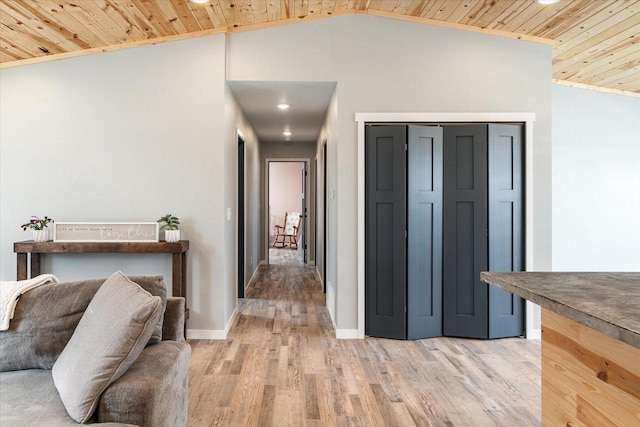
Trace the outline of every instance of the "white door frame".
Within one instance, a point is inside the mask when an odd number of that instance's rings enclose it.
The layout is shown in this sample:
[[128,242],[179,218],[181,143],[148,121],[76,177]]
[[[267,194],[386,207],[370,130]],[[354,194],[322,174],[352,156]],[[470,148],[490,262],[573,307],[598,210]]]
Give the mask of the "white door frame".
[[[524,123],[525,127],[525,271],[535,271],[534,265],[533,202],[533,124],[535,120],[535,113],[355,113],[355,119],[357,126],[357,162],[357,242],[358,326],[358,338],[364,338],[365,324],[365,262],[364,258],[365,246],[365,124],[370,122],[389,123],[488,123],[492,122],[509,123]],[[540,307],[526,300],[526,338],[540,338],[541,334],[540,323]]]
[[[265,158],[265,209],[264,225],[265,235],[265,243],[264,247],[265,253],[265,264],[269,265],[269,234],[271,230],[269,228],[270,210],[269,199],[269,162],[305,162],[307,171],[305,202],[307,213],[305,217],[305,231],[308,236],[304,236],[309,244],[309,230],[310,208],[309,187],[311,174],[309,173],[310,167],[310,158]],[[309,261],[309,257],[307,257],[307,262]]]

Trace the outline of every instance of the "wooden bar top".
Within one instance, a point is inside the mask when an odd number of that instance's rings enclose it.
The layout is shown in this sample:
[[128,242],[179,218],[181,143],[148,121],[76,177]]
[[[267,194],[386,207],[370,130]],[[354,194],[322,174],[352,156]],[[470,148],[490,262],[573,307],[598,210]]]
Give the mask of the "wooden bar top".
[[189,240],[182,240],[178,242],[167,242],[163,241],[155,242],[55,242],[51,241],[43,242],[34,242],[33,240],[14,242],[14,252],[17,253],[185,253],[189,248]]
[[482,281],[506,290],[561,315],[640,349],[640,273],[591,273],[517,272],[511,273],[481,272]]

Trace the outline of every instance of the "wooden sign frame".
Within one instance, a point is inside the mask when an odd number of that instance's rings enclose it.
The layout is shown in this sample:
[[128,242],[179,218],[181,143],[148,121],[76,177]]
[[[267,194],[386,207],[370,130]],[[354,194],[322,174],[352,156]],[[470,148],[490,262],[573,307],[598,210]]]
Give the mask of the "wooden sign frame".
[[159,242],[159,224],[155,222],[53,222],[54,238],[54,242]]

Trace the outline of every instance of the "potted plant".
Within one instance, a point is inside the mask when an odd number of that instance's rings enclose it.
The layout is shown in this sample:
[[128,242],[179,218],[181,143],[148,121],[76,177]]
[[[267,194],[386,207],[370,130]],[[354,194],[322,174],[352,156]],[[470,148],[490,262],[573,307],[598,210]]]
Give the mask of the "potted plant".
[[165,230],[165,242],[178,242],[180,239],[180,231],[178,227],[180,223],[179,219],[171,214],[167,214],[156,221],[162,224],[161,226],[161,230]]
[[28,228],[33,230],[33,240],[36,242],[44,242],[49,240],[49,230],[47,227],[48,224],[54,222],[54,220],[46,216],[41,219],[36,216],[32,216],[29,222],[20,226],[25,232]]

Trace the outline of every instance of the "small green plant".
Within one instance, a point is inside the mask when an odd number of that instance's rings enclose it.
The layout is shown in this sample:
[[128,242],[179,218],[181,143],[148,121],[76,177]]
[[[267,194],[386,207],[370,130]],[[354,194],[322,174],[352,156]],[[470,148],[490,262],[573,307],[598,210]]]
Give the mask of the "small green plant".
[[52,224],[54,220],[46,216],[41,219],[36,216],[32,216],[29,222],[22,225],[21,224],[21,228],[25,231],[28,229],[37,230],[44,230],[50,222]]
[[157,220],[157,222],[161,223],[165,223],[161,226],[161,230],[178,230],[178,225],[179,227],[180,222],[179,218],[176,217],[171,214],[168,214],[164,216]]

